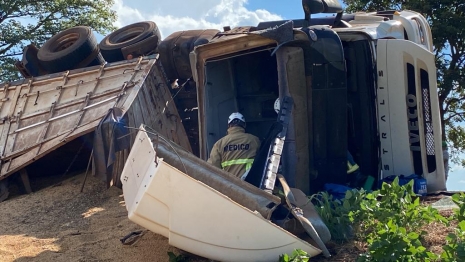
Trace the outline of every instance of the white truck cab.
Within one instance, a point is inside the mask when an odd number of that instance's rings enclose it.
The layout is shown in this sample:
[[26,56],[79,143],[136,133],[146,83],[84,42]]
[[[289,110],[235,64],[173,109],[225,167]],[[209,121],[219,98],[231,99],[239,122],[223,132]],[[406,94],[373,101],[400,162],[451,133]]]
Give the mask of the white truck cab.
[[[314,209],[307,207],[302,216],[295,212],[294,207],[302,208],[310,203],[305,195],[322,190],[326,183],[344,184],[351,178],[347,171],[348,151],[353,156],[362,174],[375,177],[378,182],[388,176],[418,174],[426,178],[429,192],[446,189],[442,157],[440,119],[431,31],[424,17],[412,11],[383,11],[326,17],[301,20],[263,22],[256,26],[238,27],[220,32],[205,30],[176,32],[159,45],[161,66],[169,79],[193,77],[196,97],[172,97],[177,106],[195,105],[198,121],[183,121],[184,128],[194,135],[189,137],[194,155],[165,141],[151,142],[144,130],[140,131],[122,174],[123,189],[130,219],[144,227],[168,237],[171,245],[208,258],[224,261],[272,261],[280,254],[300,247],[312,257],[321,253],[330,256],[325,244],[332,236]],[[226,120],[231,112],[243,113],[247,122],[247,130],[261,139],[262,145],[244,182],[205,162],[215,142],[226,134]],[[339,10],[333,0],[303,0],[306,15],[312,7],[319,12]],[[286,193],[286,204],[271,191],[277,176],[284,192],[298,192],[303,203],[291,203]],[[305,230],[296,231],[282,223],[289,215],[291,210]],[[191,110],[178,110],[181,119],[191,120]],[[190,68],[182,58],[189,53]]]
[[[409,40],[422,46],[431,52],[433,52],[432,34],[427,20],[420,14],[416,12],[408,10],[402,11],[370,12],[369,13],[361,12],[354,14],[354,19],[347,23],[355,30],[362,30],[368,33],[375,39],[380,39],[389,38]],[[342,29],[342,31],[346,31],[349,29]],[[388,16],[389,20],[384,19]],[[337,31],[340,29],[334,29]]]
[[[410,11],[367,13],[356,13],[353,21],[349,21],[350,28],[336,29],[343,42],[348,32],[366,32],[374,40],[372,48],[376,50],[377,84],[377,104],[381,162],[381,177],[396,175],[422,174],[427,179],[429,191],[446,190],[441,144],[441,130],[437,92],[435,58],[433,53],[432,34],[426,19],[418,13]],[[392,20],[385,21],[383,17],[388,17]]]
[[345,184],[346,180],[346,161],[347,151],[351,152],[363,173],[375,177],[378,182],[389,175],[405,175],[418,174],[427,179],[429,192],[446,190],[441,145],[441,133],[436,78],[436,70],[430,28],[424,16],[412,11],[381,11],[383,12],[360,13],[302,20],[263,22],[255,27],[241,27],[220,33],[207,43],[196,47],[191,54],[191,67],[196,84],[199,107],[199,135],[200,158],[206,159],[215,141],[225,134],[226,127],[222,121],[230,112],[240,111],[247,117],[250,132],[262,139],[276,118],[273,114],[273,103],[287,94],[292,96],[295,101],[295,107],[281,163],[284,175],[291,185],[301,188],[308,193],[321,190],[325,183]]

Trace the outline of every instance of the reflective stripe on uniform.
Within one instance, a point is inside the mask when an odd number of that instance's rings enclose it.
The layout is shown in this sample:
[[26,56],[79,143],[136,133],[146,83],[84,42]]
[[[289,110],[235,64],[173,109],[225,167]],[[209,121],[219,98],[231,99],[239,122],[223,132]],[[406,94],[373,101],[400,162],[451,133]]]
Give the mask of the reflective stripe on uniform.
[[347,170],[347,174],[348,174],[352,173],[358,169],[359,169],[359,166],[357,164],[351,165],[349,161],[347,161],[347,165],[348,169]]
[[234,160],[231,160],[222,162],[221,165],[223,169],[228,166],[240,164],[245,164],[246,166],[246,171],[247,171],[251,168],[254,161],[254,159],[238,159]]

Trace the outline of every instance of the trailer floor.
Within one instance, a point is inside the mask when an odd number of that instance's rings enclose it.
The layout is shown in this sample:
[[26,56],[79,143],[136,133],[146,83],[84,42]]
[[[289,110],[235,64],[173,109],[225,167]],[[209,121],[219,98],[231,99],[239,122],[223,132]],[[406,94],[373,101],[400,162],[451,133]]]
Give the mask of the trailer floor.
[[[7,200],[0,203],[0,261],[6,262],[13,261],[129,261],[169,261],[167,252],[180,253],[176,248],[169,246],[168,240],[164,237],[145,230],[132,222],[128,220],[121,190],[113,187],[107,190],[101,182],[89,175],[83,193],[79,192],[85,174],[80,174],[28,195],[14,195]],[[131,245],[123,245],[119,239],[132,232],[142,230],[144,235]],[[192,258],[188,261],[209,261],[201,258]]]

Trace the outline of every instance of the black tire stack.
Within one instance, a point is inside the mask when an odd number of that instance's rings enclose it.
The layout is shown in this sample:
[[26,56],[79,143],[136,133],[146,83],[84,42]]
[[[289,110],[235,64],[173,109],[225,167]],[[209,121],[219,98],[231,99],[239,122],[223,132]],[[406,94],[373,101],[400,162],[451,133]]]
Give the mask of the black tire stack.
[[137,57],[151,54],[155,52],[161,40],[160,32],[155,22],[149,21],[144,21],[125,26],[115,31],[108,35],[100,42],[99,46],[103,56],[107,62],[114,62],[124,60],[130,55],[134,58]]
[[[91,28],[84,26],[78,26],[62,31],[46,41],[42,47],[38,50],[37,57],[40,67],[46,71],[40,75],[103,64],[106,62],[114,62],[137,57],[151,54],[155,52],[161,40],[160,32],[155,22],[149,21],[145,21],[128,25],[115,31],[108,35],[98,44]],[[37,77],[37,74],[32,75]]]
[[168,79],[172,81],[176,79],[182,80],[186,80],[192,76],[189,53],[193,51],[196,46],[202,45],[207,43],[217,35],[221,31],[214,29],[209,29],[205,30],[190,30],[174,32],[163,40],[159,45],[160,59]]
[[95,37],[90,27],[82,26],[77,26],[60,32],[45,42],[38,52],[37,57],[41,66],[49,73],[53,73],[90,66],[104,64],[105,60],[101,54]]
[[84,26],[77,26],[60,32],[45,42],[35,55],[33,48],[29,48],[35,59],[28,58],[26,51],[23,57],[22,66],[18,67],[26,71],[23,75],[36,76],[104,64],[105,62],[114,62],[149,55],[158,52],[162,53],[160,58],[169,80],[187,80],[191,75],[191,71],[189,59],[189,54],[196,46],[208,43],[220,31],[215,29],[203,30],[192,30],[175,32],[162,41],[159,29],[155,22],[149,21],[144,21],[128,25],[117,30],[108,35],[98,44],[91,28]]

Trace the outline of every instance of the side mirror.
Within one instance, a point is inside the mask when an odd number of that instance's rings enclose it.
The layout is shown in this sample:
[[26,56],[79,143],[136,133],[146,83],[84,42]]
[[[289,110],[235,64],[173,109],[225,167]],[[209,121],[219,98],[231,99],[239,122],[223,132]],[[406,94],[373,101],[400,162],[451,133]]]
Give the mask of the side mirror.
[[322,0],[302,0],[302,5],[305,15],[305,20],[309,21],[311,13],[312,14],[319,13],[322,13],[324,9],[324,6]]
[[340,0],[302,0],[302,4],[306,18],[308,17],[312,14],[321,13],[338,13],[342,11],[342,7],[339,1]]
[[339,0],[322,0],[324,6],[324,10],[323,13],[339,13],[343,11],[342,6]]

